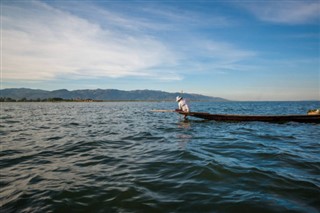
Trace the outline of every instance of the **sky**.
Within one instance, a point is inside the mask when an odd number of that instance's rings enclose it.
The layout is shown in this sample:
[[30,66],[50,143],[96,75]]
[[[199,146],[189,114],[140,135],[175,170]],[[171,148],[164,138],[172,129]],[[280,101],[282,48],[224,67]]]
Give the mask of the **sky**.
[[10,88],[26,88],[50,90],[65,89],[71,90],[82,89],[112,89],[129,90],[144,89],[176,92],[195,93],[234,100],[255,101],[320,100],[320,0],[269,0],[224,0],[131,0],[84,0],[80,1],[44,0],[1,0],[1,89]]

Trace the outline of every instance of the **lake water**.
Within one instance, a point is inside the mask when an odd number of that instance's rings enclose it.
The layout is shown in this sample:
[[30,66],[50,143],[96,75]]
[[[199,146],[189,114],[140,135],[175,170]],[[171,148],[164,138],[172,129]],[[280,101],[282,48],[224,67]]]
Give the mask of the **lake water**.
[[[1,212],[235,212],[295,212],[316,213],[320,211],[320,124],[289,123],[283,124],[252,122],[235,123],[208,121],[191,118],[187,121],[183,120],[181,115],[173,113],[153,113],[151,109],[176,109],[177,103],[138,102],[108,103],[1,103],[0,117],[1,154],[0,158],[1,180],[0,196]],[[236,102],[216,103],[194,102],[190,104],[192,111],[237,114],[305,114],[310,109],[319,108],[320,102]]]

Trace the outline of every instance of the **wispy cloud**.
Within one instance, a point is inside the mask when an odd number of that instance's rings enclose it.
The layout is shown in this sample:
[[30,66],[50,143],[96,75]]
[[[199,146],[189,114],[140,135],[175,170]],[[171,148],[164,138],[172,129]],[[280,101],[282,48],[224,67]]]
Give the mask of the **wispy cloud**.
[[244,7],[253,13],[257,17],[261,20],[275,23],[292,24],[315,23],[319,23],[320,17],[320,2],[317,0],[306,0],[308,1],[298,0],[294,1],[290,0],[284,0],[282,1],[255,1],[248,3],[244,3],[240,5]]
[[209,39],[194,40],[190,39],[188,42],[188,47],[180,49],[182,55],[181,57],[185,66],[183,70],[191,72],[218,73],[225,73],[231,71],[247,71],[251,69],[248,65],[244,65],[243,62],[249,59],[255,58],[258,54],[256,52],[239,48],[229,43],[221,41],[207,40]]
[[[2,75],[3,79],[14,80],[50,80],[64,76],[71,79],[108,77],[109,78],[131,77],[148,78],[163,80],[182,80],[185,72],[194,71],[194,69],[215,70],[239,68],[238,62],[254,55],[252,52],[239,49],[227,43],[203,39],[193,35],[185,36],[180,36],[187,31],[191,32],[194,27],[199,27],[200,23],[207,24],[202,20],[207,20],[203,14],[186,11],[181,15],[175,10],[154,10],[147,7],[134,10],[143,11],[144,15],[139,15],[138,11],[132,14],[124,8],[122,12],[89,4],[64,5],[51,5],[37,1],[19,1],[14,3],[9,3],[2,5],[2,50],[3,56]],[[220,16],[213,16],[212,21],[217,22],[220,26],[228,24],[228,20]],[[203,63],[203,60],[210,60],[210,63]],[[164,35],[170,34],[171,39]]]
[[104,29],[99,25],[90,21],[61,10],[56,9],[44,3],[31,1],[33,2],[20,2],[16,4],[7,5],[3,5],[2,26],[3,79],[31,79],[46,80],[54,78],[61,75],[89,76],[94,77],[150,76],[149,69],[162,63],[170,63],[174,61],[174,57],[170,51],[162,43],[151,37],[141,34],[137,35],[125,34],[112,30]]

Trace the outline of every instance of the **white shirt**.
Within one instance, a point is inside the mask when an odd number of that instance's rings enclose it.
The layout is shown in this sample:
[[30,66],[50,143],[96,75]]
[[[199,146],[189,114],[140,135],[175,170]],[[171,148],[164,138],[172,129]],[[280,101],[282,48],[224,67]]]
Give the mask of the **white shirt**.
[[188,106],[185,100],[186,99],[182,99],[178,102],[179,110],[181,110],[185,112],[189,112],[190,111]]

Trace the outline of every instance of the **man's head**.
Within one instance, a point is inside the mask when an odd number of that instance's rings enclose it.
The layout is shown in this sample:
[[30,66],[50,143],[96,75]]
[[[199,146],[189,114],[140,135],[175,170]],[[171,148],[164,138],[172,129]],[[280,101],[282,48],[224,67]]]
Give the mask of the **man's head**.
[[180,102],[178,101],[182,100],[182,97],[178,96],[176,98],[176,102]]

